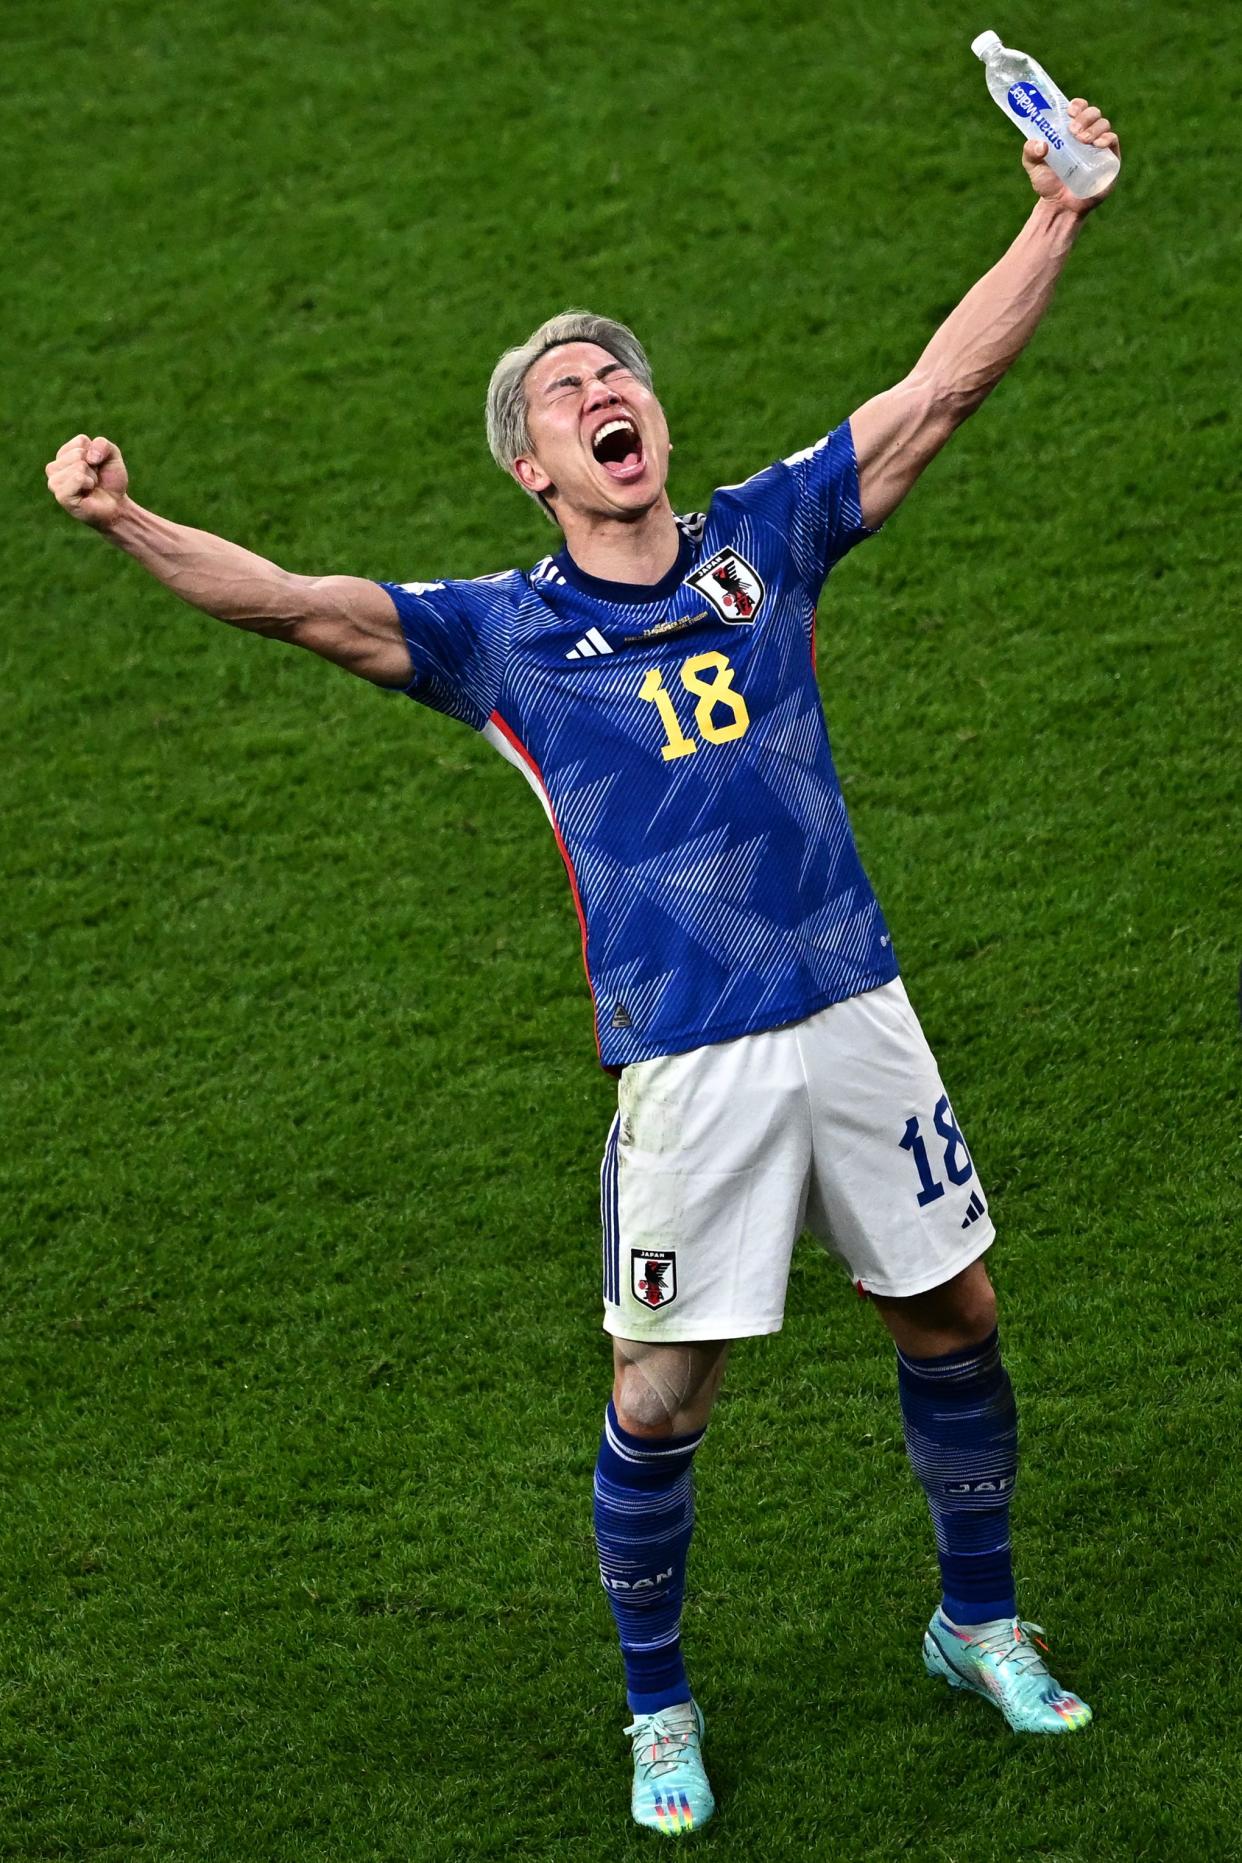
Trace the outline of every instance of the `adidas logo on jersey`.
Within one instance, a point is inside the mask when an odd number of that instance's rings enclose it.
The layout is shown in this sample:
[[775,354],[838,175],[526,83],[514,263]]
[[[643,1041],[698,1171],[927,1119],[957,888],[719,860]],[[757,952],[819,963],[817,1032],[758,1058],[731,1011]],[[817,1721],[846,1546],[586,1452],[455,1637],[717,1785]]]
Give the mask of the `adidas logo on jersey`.
[[961,1229],[966,1229],[985,1213],[985,1206],[977,1191],[972,1191],[965,1218],[960,1225]]
[[575,660],[612,654],[614,650],[596,627],[592,627],[587,632],[565,656],[567,660]]
[[618,1030],[632,1029],[633,1025],[630,1013],[623,1004],[617,1003],[611,1021],[611,1028]]

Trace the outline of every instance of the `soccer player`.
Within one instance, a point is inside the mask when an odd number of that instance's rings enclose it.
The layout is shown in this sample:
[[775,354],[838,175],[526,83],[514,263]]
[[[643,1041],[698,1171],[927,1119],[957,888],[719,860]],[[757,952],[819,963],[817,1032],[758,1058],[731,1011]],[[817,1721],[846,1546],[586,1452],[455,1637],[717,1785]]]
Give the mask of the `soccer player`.
[[[600,1058],[620,1079],[601,1175],[604,1325],[613,1337],[615,1376],[598,1455],[593,1506],[600,1572],[620,1637],[631,1718],[634,1819],[673,1836],[702,1825],[715,1807],[702,1758],[703,1723],[683,1666],[678,1627],[693,1519],[692,1472],[732,1340],[780,1328],[792,1245],[806,1226],[840,1259],[893,1336],[907,1451],[931,1509],[943,1589],[922,1644],[928,1671],[995,1704],[1014,1730],[1066,1734],[1087,1724],[1091,1709],[1052,1678],[1015,1601],[1008,1528],[1016,1465],[1016,1410],[998,1347],[995,1300],[982,1257],[995,1234],[969,1150],[900,979],[889,933],[856,853],[831,757],[813,666],[815,604],[830,569],[887,518],[958,425],[977,408],[1033,335],[1090,206],[1067,193],[1032,140],[1022,158],[1038,198],[1025,228],[936,333],[910,374],[816,443],[713,495],[705,515],[677,516],[665,491],[670,437],[642,347],[625,326],[584,312],[556,316],[498,362],[488,393],[488,436],[495,458],[560,526],[565,546],[533,567],[475,579],[395,583],[290,574],[234,545],[148,513],[128,497],[126,466],[112,441],[78,434],[46,469],[53,494],[188,602],[237,627],[293,643],[470,724],[529,779],[564,856],[581,925]],[[1118,149],[1108,122],[1081,98],[1071,106],[1078,139]]]

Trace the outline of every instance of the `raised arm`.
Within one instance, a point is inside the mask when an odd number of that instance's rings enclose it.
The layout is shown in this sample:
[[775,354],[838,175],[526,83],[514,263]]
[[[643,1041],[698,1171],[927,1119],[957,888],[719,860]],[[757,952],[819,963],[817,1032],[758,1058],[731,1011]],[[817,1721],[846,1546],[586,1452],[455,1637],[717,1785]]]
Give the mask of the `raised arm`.
[[[863,523],[874,529],[892,512],[957,427],[979,406],[1026,345],[1051,302],[1057,279],[1086,216],[1105,196],[1084,200],[1074,197],[1046,165],[1047,143],[1037,139],[1024,144],[1022,161],[1039,198],[1026,224],[1003,257],[970,291],[935,334],[908,377],[867,402],[851,418],[858,468]],[[1118,139],[1098,110],[1080,98],[1070,104],[1077,139],[1119,150]]]
[[411,681],[413,670],[392,600],[377,583],[350,576],[310,577],[295,575],[223,538],[173,522],[144,509],[129,497],[127,472],[119,449],[108,439],[79,435],[62,446],[45,470],[51,492],[70,514],[105,535],[184,601],[236,627],[301,646],[378,685],[403,686]]

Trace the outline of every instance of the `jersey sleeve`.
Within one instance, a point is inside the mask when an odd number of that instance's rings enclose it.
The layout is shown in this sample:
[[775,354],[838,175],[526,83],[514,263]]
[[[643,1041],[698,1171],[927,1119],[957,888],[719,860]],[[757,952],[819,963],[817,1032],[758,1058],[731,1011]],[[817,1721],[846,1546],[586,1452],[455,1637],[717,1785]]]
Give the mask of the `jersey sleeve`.
[[790,527],[790,542],[797,570],[815,598],[831,569],[854,545],[875,533],[864,525],[861,512],[858,471],[851,426],[846,420],[815,444],[789,457],[783,462],[793,477],[794,499]]
[[414,670],[412,681],[402,689],[411,698],[481,731],[487,723],[498,697],[512,620],[522,579],[517,572],[470,581],[380,583],[394,603]]

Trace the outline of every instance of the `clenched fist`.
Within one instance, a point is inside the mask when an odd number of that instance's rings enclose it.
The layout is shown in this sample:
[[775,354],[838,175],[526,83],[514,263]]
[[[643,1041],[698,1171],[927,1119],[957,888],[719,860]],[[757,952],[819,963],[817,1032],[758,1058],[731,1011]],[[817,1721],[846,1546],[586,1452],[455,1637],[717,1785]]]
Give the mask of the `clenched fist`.
[[108,439],[80,434],[61,446],[55,457],[45,468],[49,488],[61,506],[76,518],[101,530],[111,529],[126,503],[128,476],[119,448]]

